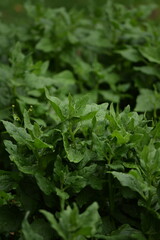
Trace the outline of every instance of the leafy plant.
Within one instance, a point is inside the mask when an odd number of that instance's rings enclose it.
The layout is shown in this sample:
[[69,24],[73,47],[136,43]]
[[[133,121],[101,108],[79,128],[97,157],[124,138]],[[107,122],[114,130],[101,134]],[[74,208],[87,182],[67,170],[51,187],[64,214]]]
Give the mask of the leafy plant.
[[[1,132],[0,143],[1,147],[0,174],[0,233],[2,239],[35,240],[59,240],[111,239],[155,240],[159,239],[160,209],[160,179],[159,162],[160,158],[159,109],[159,57],[158,52],[159,36],[157,31],[158,27],[148,19],[153,8],[143,7],[129,10],[123,6],[109,2],[103,7],[93,7],[87,13],[76,10],[67,11],[63,8],[57,9],[46,9],[41,6],[25,5],[32,22],[24,27],[6,28],[6,32],[13,31],[4,49],[4,56],[1,60],[0,81],[0,106]],[[4,45],[0,42],[1,49]]]

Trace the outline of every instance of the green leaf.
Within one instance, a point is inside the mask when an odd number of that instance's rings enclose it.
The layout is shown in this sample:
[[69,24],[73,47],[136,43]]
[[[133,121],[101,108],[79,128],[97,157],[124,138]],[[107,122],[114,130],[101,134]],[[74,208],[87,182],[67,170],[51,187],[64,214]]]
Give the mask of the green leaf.
[[27,218],[28,216],[28,214],[26,214],[24,221],[23,219],[22,228],[22,232],[25,240],[44,240],[44,238],[34,231],[31,226],[28,222]]
[[125,224],[121,226],[116,230],[111,233],[111,236],[97,235],[96,234],[97,239],[101,240],[105,239],[103,240],[146,240],[145,236],[139,231],[134,228],[133,228],[127,224]]
[[71,172],[70,174],[66,179],[65,184],[69,187],[75,192],[77,193],[81,191],[83,189],[84,189],[87,184],[87,178],[86,180],[85,176],[80,176],[78,172],[73,172],[73,175]]
[[56,188],[57,197],[58,195],[61,199],[66,200],[69,198],[69,194],[60,189]]
[[85,94],[87,95],[84,95],[80,97],[77,98],[75,102],[75,110],[77,114],[76,116],[78,116],[82,115],[87,104],[89,100],[90,95],[89,94]]
[[43,149],[48,148],[53,149],[53,146],[50,144],[48,144],[37,138],[34,139],[34,144],[32,145],[36,146],[34,147],[38,149],[45,148]]
[[90,166],[86,166],[78,171],[77,170],[76,176],[80,175],[83,179],[82,181],[79,181],[81,183],[82,182],[82,187],[84,188],[85,185],[89,185],[94,189],[101,190],[103,185],[103,181],[99,176],[103,174],[103,173],[102,169],[99,169],[97,164],[91,164]]
[[57,221],[53,215],[53,214],[50,213],[44,210],[40,210],[40,212],[44,215],[51,225],[51,226],[55,231],[56,229],[56,231],[59,235],[61,237],[65,240],[67,240],[66,235],[65,237],[64,231],[60,225],[59,225]]
[[125,144],[129,142],[130,138],[130,134],[126,132],[124,134],[123,131],[119,130],[121,131],[115,130],[114,130],[112,134],[112,137],[116,137],[117,139],[117,144]]
[[15,189],[16,183],[11,175],[11,174],[4,173],[4,174],[0,172],[0,191],[5,191],[7,192],[13,189],[14,187]]
[[39,219],[35,219],[35,220],[31,225],[32,230],[36,233],[40,235],[42,237],[43,237],[44,240],[51,240],[55,237],[53,235],[53,231],[50,227],[49,223],[47,223],[44,219],[38,218]]
[[83,230],[79,231],[77,232],[80,233],[85,236],[93,236],[97,231],[97,223],[100,221],[100,217],[98,213],[98,208],[99,208],[97,203],[95,202],[93,203],[86,209],[84,213],[81,214],[79,220],[82,223],[80,224],[82,229]]
[[121,184],[121,185],[125,187],[129,187],[132,191],[134,191],[140,194],[140,197],[141,195],[144,199],[145,197],[144,198],[143,188],[141,182],[136,179],[136,177],[128,173],[114,172],[113,170],[111,173],[114,177],[118,179],[118,180]]
[[14,201],[14,197],[11,193],[7,193],[4,191],[0,191],[0,207],[4,205],[6,205],[12,201]]
[[26,157],[22,154],[18,153],[17,145],[13,144],[11,141],[5,140],[4,142],[6,149],[10,155],[9,158],[10,156],[11,161],[13,161],[21,172],[28,174],[35,174],[37,172],[38,168],[38,167],[37,163],[31,163],[31,160],[33,160],[33,156],[32,156],[28,158]]
[[159,163],[160,155],[160,148],[156,149],[152,141],[149,144],[142,149],[141,148],[140,155],[140,163],[146,173],[147,175],[148,173],[148,181],[149,179],[149,175],[152,179],[153,178],[158,174],[159,176],[160,162]]
[[[34,123],[33,130],[33,134],[35,138],[39,138],[44,135],[43,134],[43,133],[41,129],[41,123],[37,123],[40,121],[38,121]],[[43,127],[43,124],[42,125]]]
[[159,109],[160,107],[159,101],[160,97],[160,94],[159,93],[155,93],[155,92],[149,89],[142,89],[140,90],[140,94],[137,98],[137,101],[135,109],[135,111],[141,112],[152,111],[156,109]]
[[[42,89],[48,86],[54,85],[53,84],[54,82],[52,78],[50,78],[42,76],[37,76],[36,74],[32,73],[28,73],[27,75],[26,73],[25,79],[25,83],[29,88],[33,90],[34,89]],[[31,103],[27,102],[29,103],[27,104],[33,104]],[[24,100],[25,102],[25,99],[23,96]],[[38,99],[34,99],[35,101]]]
[[81,239],[81,236],[91,237],[92,236],[97,232],[97,225],[100,219],[98,212],[98,204],[95,202],[87,208],[82,214],[79,214],[78,208],[74,203],[74,206],[72,210],[69,205],[64,211],[60,212],[59,223],[52,214],[44,210],[39,211],[44,214],[47,219],[50,223],[53,229],[55,229],[59,235],[60,236],[65,240],[75,239]]
[[7,131],[17,142],[18,143],[22,145],[28,145],[29,143],[30,147],[32,142],[33,142],[32,137],[28,134],[24,128],[18,127],[11,123],[7,121],[2,121]]
[[69,94],[68,99],[68,112],[69,118],[72,118],[74,116],[75,110],[75,104],[72,96]]
[[65,116],[64,116],[60,107],[61,105],[61,101],[57,98],[49,95],[49,93],[47,90],[45,91],[47,99],[49,100],[55,112],[62,122],[63,121],[65,120]]
[[141,59],[141,57],[137,50],[133,48],[127,48],[129,49],[118,50],[114,51],[119,54],[126,59],[132,62],[139,62]]
[[84,157],[84,153],[82,153],[82,150],[77,149],[77,147],[80,148],[82,148],[80,143],[78,146],[75,142],[75,144],[73,143],[74,144],[69,144],[68,138],[67,138],[66,134],[63,134],[63,141],[64,147],[67,157],[70,162],[79,163]]
[[44,37],[42,38],[41,39],[37,44],[36,47],[37,49],[47,53],[50,52],[54,51],[55,49],[53,42],[51,41],[52,40],[46,37]]
[[116,103],[118,103],[120,100],[120,96],[116,93],[112,92],[114,91],[108,90],[100,90],[99,92],[103,97],[105,101],[110,101]]
[[19,42],[15,43],[17,44],[12,48],[11,57],[12,55],[11,61],[13,64],[18,63],[18,64],[23,63],[23,62],[25,58],[25,56],[22,52],[22,44]]
[[160,48],[157,46],[153,46],[149,45],[151,46],[147,46],[139,48],[139,50],[142,55],[143,56],[149,61],[155,63],[160,64]]
[[19,97],[20,101],[26,104],[31,105],[36,105],[40,104],[38,100],[32,97],[20,96]]
[[50,181],[45,177],[43,177],[40,173],[36,173],[35,176],[37,183],[39,187],[46,195],[50,195],[54,190],[54,183]]
[[24,128],[27,129],[31,130],[32,132],[33,128],[33,125],[31,124],[29,114],[27,110],[25,110],[23,114],[24,120]]
[[63,96],[66,92],[68,95],[68,93],[73,91],[74,89],[75,84],[75,80],[74,76],[72,72],[68,70],[64,70],[66,71],[63,71],[53,76],[53,84],[57,87],[62,91],[63,91]]
[[81,121],[92,120],[95,115],[96,115],[97,111],[92,111],[94,112],[91,112],[87,114],[80,117],[80,119]]
[[160,78],[160,73],[159,69],[155,66],[143,66],[139,67],[134,67],[134,70],[137,71],[141,72],[147,75],[155,76],[159,78]]

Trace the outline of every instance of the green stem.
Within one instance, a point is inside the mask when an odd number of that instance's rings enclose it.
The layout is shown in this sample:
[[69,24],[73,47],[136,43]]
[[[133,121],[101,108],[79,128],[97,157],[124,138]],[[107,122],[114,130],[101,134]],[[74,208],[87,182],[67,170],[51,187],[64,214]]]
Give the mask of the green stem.
[[74,145],[74,147],[76,147],[75,143],[75,139],[74,134],[72,130],[72,126],[70,122],[69,125],[69,131],[71,138],[72,141]]
[[64,211],[65,207],[65,200],[61,198],[60,199],[60,203],[61,211]]

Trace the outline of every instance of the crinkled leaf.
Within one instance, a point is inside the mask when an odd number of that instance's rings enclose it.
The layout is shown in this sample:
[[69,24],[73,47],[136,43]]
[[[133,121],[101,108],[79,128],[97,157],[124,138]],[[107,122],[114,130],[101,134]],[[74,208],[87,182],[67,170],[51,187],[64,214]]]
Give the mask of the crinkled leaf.
[[28,134],[24,128],[18,127],[11,123],[7,121],[3,121],[3,123],[7,131],[19,144],[24,144],[22,145],[28,144],[30,145],[33,141],[31,136]]

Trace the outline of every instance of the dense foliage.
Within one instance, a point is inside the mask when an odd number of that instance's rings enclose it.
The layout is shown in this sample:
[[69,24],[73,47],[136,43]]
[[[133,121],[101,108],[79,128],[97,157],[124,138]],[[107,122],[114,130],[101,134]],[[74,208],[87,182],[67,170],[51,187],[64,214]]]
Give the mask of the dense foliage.
[[159,240],[160,230],[160,124],[159,120],[160,98],[160,46],[159,26],[151,19],[151,15],[156,6],[142,6],[128,11],[124,6],[108,1],[104,7],[90,6],[88,11],[71,10],[67,12],[64,8],[54,9],[46,9],[39,5],[34,6],[27,4],[28,21],[26,25],[20,26],[0,24],[0,101],[0,129],[1,133],[0,142],[1,149],[0,166],[0,240],[6,239],[23,240],[83,240],[87,239],[96,240]]

